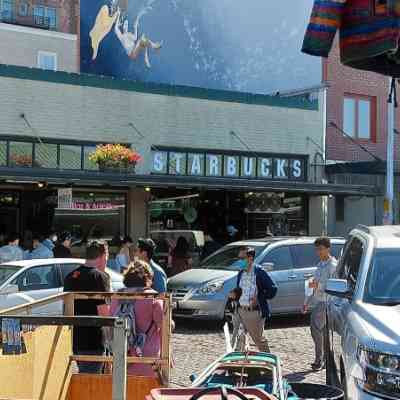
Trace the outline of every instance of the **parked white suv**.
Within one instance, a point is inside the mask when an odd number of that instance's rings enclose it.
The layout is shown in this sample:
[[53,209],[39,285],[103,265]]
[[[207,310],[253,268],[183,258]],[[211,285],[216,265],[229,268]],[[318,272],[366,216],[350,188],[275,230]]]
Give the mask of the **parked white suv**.
[[351,232],[344,249],[337,271],[337,279],[328,280],[326,292],[330,295],[328,299],[326,340],[327,384],[343,387],[348,400],[400,399],[400,226],[363,227],[359,226]]
[[[52,259],[42,259],[18,261],[0,264],[0,310],[32,302],[63,292],[64,279],[68,274],[76,269],[86,261],[82,259],[68,259],[54,258]],[[44,306],[37,307],[33,312],[39,314],[62,314],[62,302],[55,302]],[[106,271],[110,277],[112,290],[118,290],[124,287],[122,275],[107,268]]]

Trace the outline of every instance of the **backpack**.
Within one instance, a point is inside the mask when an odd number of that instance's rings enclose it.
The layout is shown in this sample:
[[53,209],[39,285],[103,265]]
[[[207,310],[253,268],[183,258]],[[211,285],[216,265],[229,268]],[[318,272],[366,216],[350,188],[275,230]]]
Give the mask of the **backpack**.
[[128,349],[133,352],[136,356],[141,357],[143,356],[143,351],[146,341],[147,336],[151,329],[153,325],[153,320],[145,333],[138,333],[136,327],[135,305],[135,301],[120,301],[119,305],[117,309],[114,313],[114,317],[126,319],[127,323],[128,334],[127,339]]

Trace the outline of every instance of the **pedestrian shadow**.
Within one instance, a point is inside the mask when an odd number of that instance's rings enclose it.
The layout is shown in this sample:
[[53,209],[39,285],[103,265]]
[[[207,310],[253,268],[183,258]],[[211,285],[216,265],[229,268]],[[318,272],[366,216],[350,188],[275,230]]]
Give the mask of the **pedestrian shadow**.
[[285,316],[274,316],[271,320],[266,323],[266,329],[282,329],[287,328],[304,327],[309,326],[310,322],[309,316],[299,315],[289,315]]
[[285,374],[282,376],[290,382],[301,382],[305,380],[309,375],[314,374],[317,372],[309,368],[309,370],[298,371],[296,372],[292,372],[288,374]]
[[[175,328],[174,333],[183,334],[214,334],[217,332],[221,333],[223,330],[223,322],[200,320],[192,320],[184,318],[175,317],[174,320],[176,325]],[[305,327],[309,326],[309,316],[299,315],[287,315],[283,316],[275,316],[270,320],[266,322],[265,329],[269,330],[290,328],[301,327]],[[229,328],[232,328],[231,323]]]

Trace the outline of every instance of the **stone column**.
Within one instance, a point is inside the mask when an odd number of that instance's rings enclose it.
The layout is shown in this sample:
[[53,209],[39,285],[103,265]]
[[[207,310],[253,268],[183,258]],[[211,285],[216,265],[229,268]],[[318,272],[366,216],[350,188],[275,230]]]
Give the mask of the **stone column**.
[[128,225],[127,230],[129,234],[132,238],[135,244],[139,237],[144,237],[148,236],[147,228],[147,205],[150,197],[150,193],[145,192],[144,188],[131,188],[128,194]]

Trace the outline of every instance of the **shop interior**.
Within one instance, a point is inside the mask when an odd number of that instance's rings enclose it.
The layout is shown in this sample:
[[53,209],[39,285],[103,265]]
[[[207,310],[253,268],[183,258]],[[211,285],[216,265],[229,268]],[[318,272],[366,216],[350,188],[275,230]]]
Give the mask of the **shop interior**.
[[[248,192],[217,190],[197,191],[189,190],[151,189],[151,201],[149,205],[149,224],[150,230],[200,230],[209,232],[214,239],[222,243],[226,243],[234,240],[262,238],[268,236],[294,236],[307,235],[308,229],[307,207],[308,203],[307,196],[291,193],[257,192]],[[228,235],[227,226],[233,226],[237,231],[233,237]]]
[[17,232],[23,237],[27,231],[36,234],[44,235],[52,231],[57,232],[68,231],[72,233],[74,240],[83,242],[92,239],[112,240],[113,238],[125,235],[127,228],[126,202],[127,202],[126,194],[122,192],[95,191],[94,189],[80,188],[73,189],[71,208],[67,209],[58,208],[58,201],[57,188],[40,183],[34,183],[0,190],[0,241],[10,232]]

